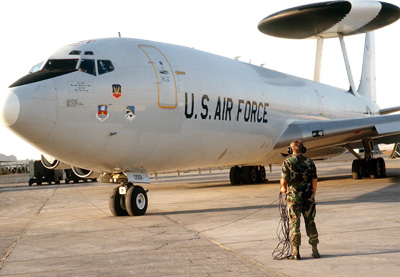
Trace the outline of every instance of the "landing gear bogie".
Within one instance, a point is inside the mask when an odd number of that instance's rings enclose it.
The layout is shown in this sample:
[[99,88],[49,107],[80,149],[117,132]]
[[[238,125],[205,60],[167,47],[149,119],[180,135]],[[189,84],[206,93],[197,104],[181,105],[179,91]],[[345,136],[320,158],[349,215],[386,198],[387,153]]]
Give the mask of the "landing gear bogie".
[[374,158],[367,161],[364,159],[358,159],[353,161],[352,168],[352,177],[355,181],[357,179],[361,179],[364,177],[368,177],[372,179],[381,178],[385,178],[386,176],[386,166],[383,158],[378,158],[376,159]]
[[232,185],[245,184],[264,183],[266,180],[265,166],[246,166],[238,167],[240,166],[236,166],[231,168],[230,173],[230,181]]

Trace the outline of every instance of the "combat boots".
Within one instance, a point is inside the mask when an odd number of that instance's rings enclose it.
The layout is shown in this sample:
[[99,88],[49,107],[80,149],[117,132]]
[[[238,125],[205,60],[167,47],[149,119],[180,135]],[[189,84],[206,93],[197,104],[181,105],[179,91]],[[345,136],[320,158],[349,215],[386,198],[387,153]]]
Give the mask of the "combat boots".
[[289,259],[294,260],[301,260],[301,259],[299,251],[299,246],[293,246],[293,252],[292,254],[289,258]]
[[320,255],[317,248],[317,244],[313,244],[312,247],[312,257],[316,258],[320,258]]

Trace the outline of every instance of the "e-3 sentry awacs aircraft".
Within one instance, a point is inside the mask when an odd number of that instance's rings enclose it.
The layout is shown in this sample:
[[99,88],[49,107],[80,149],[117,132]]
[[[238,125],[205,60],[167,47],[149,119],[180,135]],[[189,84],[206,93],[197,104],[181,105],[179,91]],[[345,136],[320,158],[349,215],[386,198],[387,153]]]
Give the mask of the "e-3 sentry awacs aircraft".
[[[308,148],[307,155],[312,158],[321,159],[340,154],[348,149],[356,156],[352,168],[354,178],[385,176],[385,164],[382,158],[374,159],[374,145],[378,143],[392,143],[400,141],[400,114],[390,115],[400,107],[382,110],[376,104],[373,31],[399,20],[400,9],[392,4],[374,1],[331,1],[288,9],[267,17],[259,23],[258,30],[269,35],[293,39],[317,38],[317,53],[314,82],[264,68],[185,47],[137,39],[115,38],[88,40],[66,46],[55,52],[39,67],[10,86],[1,105],[1,120],[4,125],[47,155],[41,159],[46,167],[54,168],[71,165],[78,176],[87,177],[101,174],[101,180],[119,184],[111,193],[110,208],[114,215],[144,215],[148,202],[146,190],[136,184],[150,183],[148,173],[154,173],[223,167],[231,167],[230,178],[232,184],[250,183],[265,179],[264,165],[281,163],[287,154],[287,147],[293,139],[303,140]],[[339,89],[319,82],[323,40],[338,37],[341,43],[351,90]],[[354,85],[343,37],[366,32],[362,78],[358,89]],[[364,157],[359,156],[353,149],[365,147]]]

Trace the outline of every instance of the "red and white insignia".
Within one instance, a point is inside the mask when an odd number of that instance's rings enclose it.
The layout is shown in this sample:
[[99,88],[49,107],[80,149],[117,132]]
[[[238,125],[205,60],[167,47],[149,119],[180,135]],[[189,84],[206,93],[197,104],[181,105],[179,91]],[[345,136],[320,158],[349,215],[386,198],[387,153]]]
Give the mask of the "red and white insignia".
[[96,116],[96,117],[99,121],[103,122],[107,120],[109,116],[108,111],[108,106],[106,105],[98,105],[98,110]]
[[121,85],[117,84],[113,84],[112,87],[112,95],[115,99],[119,99],[122,95],[122,92]]

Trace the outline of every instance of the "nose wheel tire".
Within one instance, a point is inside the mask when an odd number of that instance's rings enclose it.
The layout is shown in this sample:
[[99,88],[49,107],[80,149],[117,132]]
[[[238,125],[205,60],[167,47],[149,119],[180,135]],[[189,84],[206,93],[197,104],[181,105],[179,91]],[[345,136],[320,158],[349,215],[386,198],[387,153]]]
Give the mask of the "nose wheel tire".
[[117,188],[114,188],[110,196],[109,205],[110,210],[114,216],[126,216],[129,214],[128,213],[125,206],[125,195],[120,195],[119,192],[119,187],[115,187]]
[[130,216],[138,216],[143,215],[145,214],[147,210],[148,200],[146,191],[141,187],[139,186],[133,186],[129,188],[125,197],[125,202],[126,210]]

